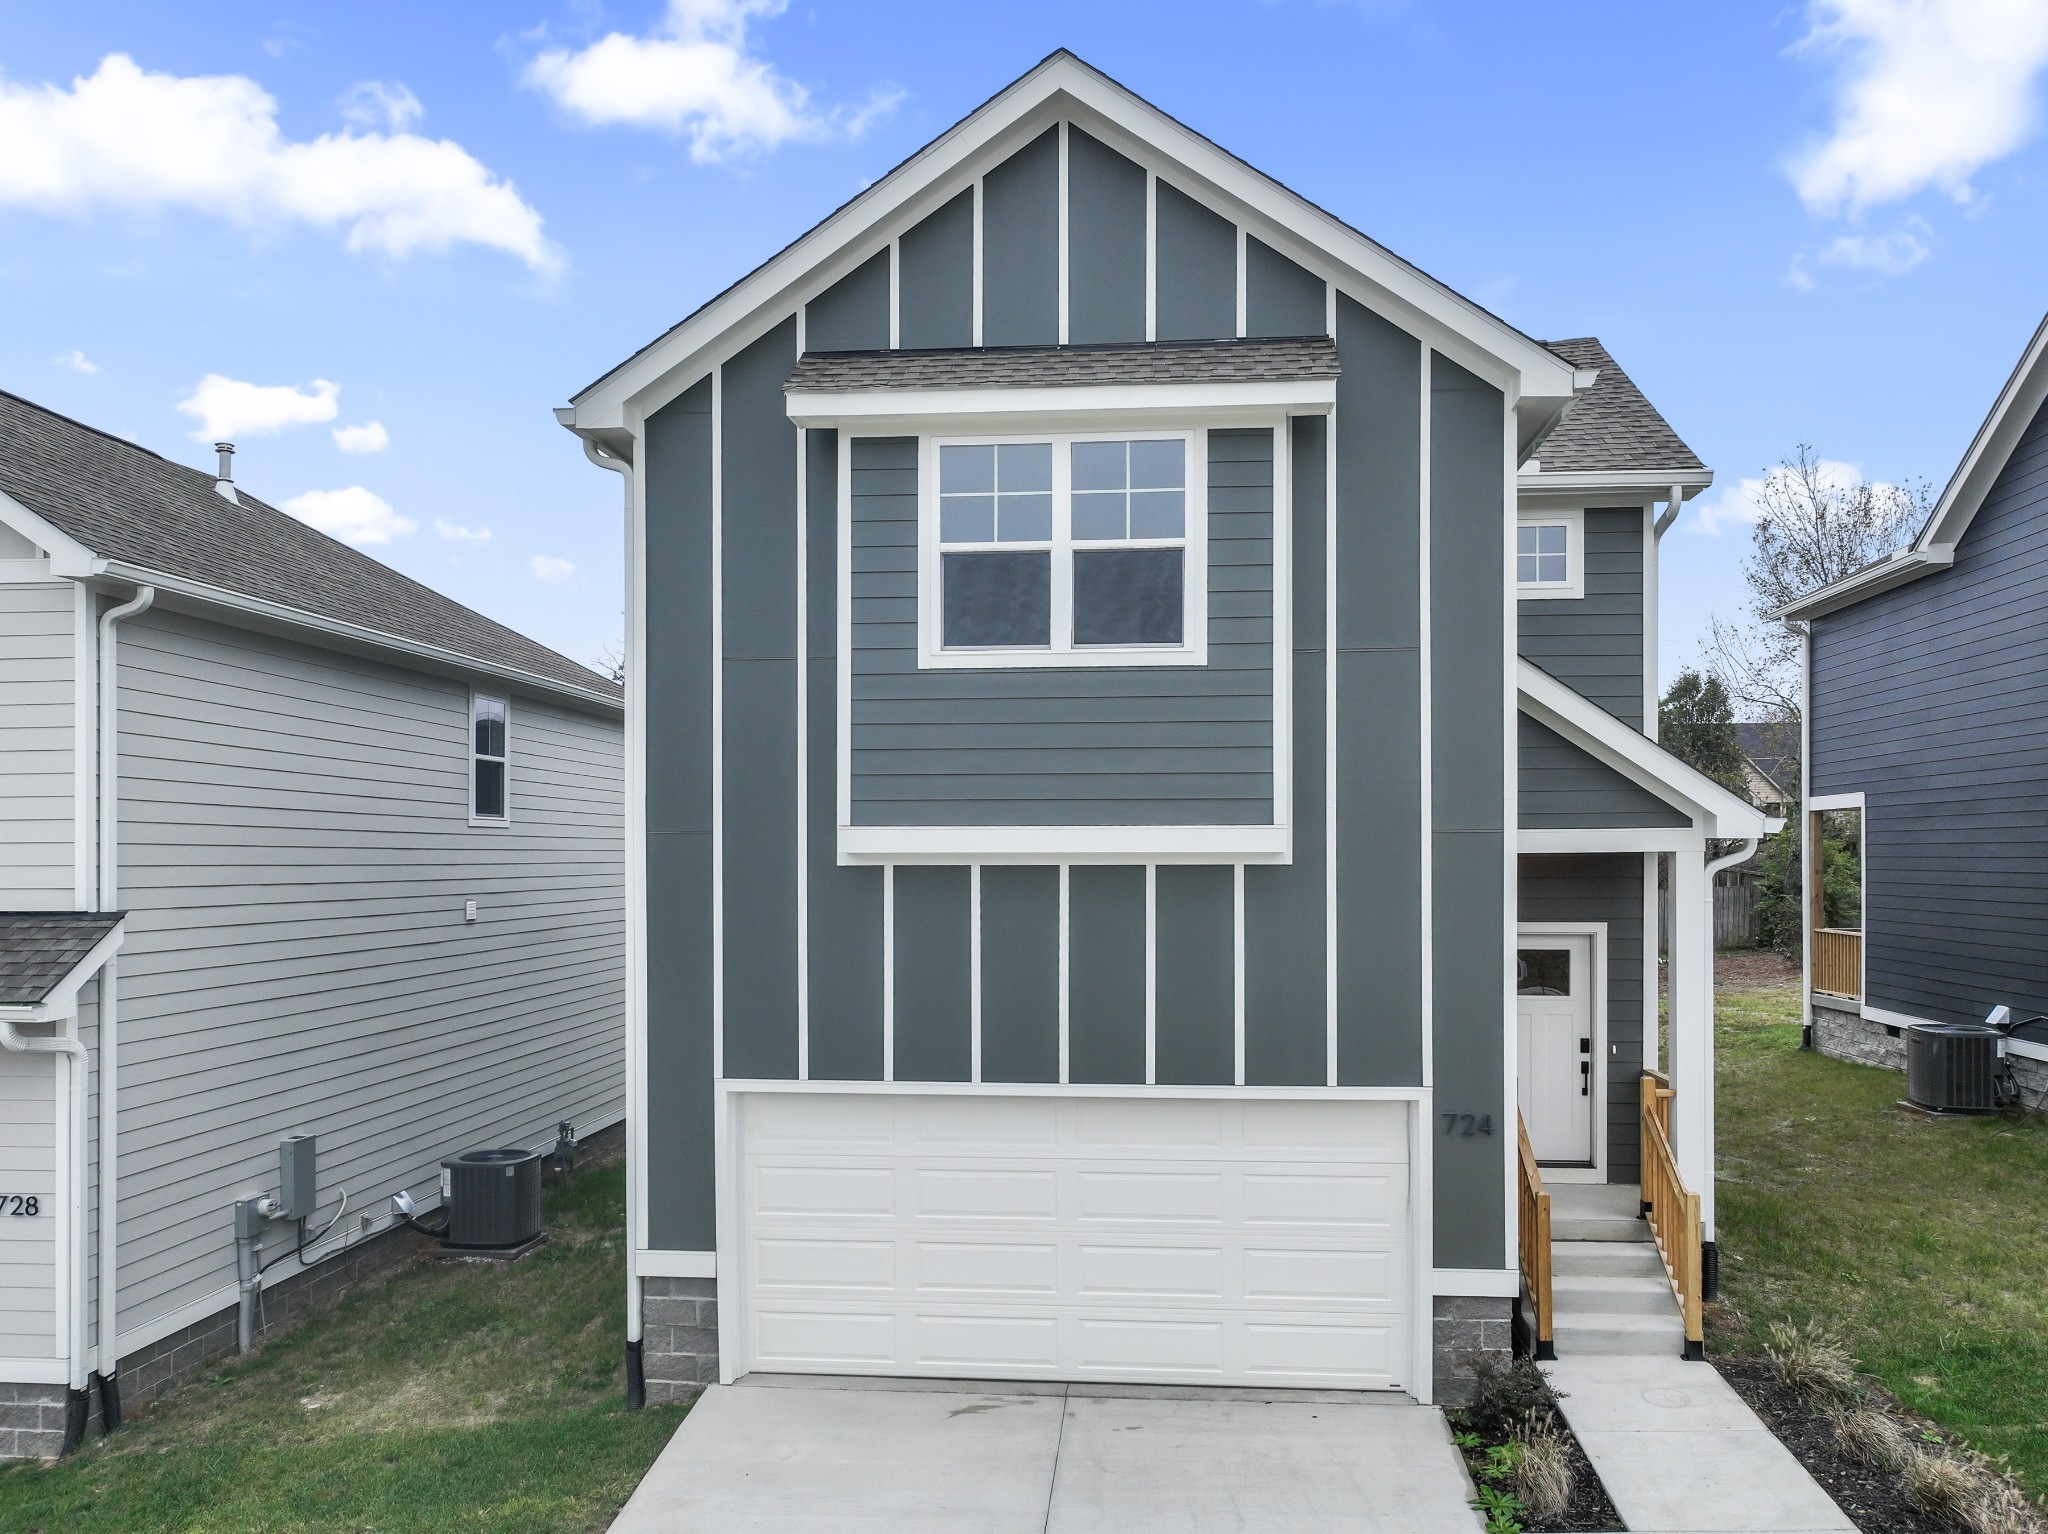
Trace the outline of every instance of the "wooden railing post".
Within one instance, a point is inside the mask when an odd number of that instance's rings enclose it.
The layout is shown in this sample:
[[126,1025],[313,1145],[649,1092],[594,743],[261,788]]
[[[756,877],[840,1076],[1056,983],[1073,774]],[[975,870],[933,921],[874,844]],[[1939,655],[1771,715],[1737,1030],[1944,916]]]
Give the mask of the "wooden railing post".
[[1663,1074],[1645,1070],[1640,1086],[1641,1190],[1642,1209],[1682,1313],[1685,1341],[1683,1355],[1689,1359],[1704,1359],[1701,1199],[1697,1191],[1685,1187],[1670,1140],[1669,1127],[1673,1090]]
[[1521,1275],[1532,1306],[1535,1355],[1539,1360],[1554,1360],[1551,1254],[1552,1250],[1551,1196],[1544,1187],[1527,1131],[1518,1111],[1518,1240]]

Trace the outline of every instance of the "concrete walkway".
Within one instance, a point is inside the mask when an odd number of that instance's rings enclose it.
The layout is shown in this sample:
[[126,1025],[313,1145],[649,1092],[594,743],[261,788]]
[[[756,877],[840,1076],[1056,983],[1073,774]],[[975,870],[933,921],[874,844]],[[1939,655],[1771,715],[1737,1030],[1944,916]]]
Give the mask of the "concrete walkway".
[[1562,1410],[1631,1534],[1856,1534],[1853,1523],[1708,1362],[1686,1362],[1677,1357],[1574,1355],[1544,1365]]
[[1331,1392],[1262,1392],[755,1377],[731,1387],[713,1387],[700,1399],[612,1527],[612,1534],[699,1534],[710,1529],[785,1534],[1260,1534],[1453,1534],[1482,1527],[1468,1503],[1470,1485],[1440,1413],[1407,1400]]

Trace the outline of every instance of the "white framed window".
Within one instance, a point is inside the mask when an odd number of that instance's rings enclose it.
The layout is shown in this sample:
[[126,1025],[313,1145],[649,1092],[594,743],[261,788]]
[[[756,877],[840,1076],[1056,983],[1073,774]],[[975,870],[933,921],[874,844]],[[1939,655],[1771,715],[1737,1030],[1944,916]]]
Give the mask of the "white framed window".
[[509,823],[509,706],[507,698],[473,691],[470,707],[471,774],[470,820],[472,825],[495,825]]
[[1203,664],[1206,660],[1206,458],[1201,431],[1125,431],[926,437],[920,442],[920,666],[934,668]]
[[1584,515],[1579,509],[1522,514],[1518,522],[1515,556],[1517,593],[1520,599],[1575,599],[1584,596]]

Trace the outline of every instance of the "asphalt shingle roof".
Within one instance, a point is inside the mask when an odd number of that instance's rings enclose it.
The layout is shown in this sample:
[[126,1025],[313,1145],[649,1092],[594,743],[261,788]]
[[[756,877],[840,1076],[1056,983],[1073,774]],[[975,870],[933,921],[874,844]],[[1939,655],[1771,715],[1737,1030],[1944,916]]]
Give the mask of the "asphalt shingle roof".
[[792,392],[836,392],[880,390],[1274,381],[1336,378],[1340,372],[1336,346],[1328,336],[1134,344],[808,353],[799,358],[784,388]]
[[266,504],[237,486],[238,503],[217,492],[214,475],[176,462],[0,390],[0,489],[100,557],[209,586],[578,688],[618,695],[617,685],[595,672],[472,610]]
[[33,1005],[44,1000],[121,920],[120,913],[0,913],[0,1005]]
[[1620,367],[1597,338],[1586,337],[1543,343],[1576,367],[1599,370],[1594,387],[1575,401],[1563,420],[1541,444],[1536,455],[1543,472],[1656,471],[1698,470],[1705,467]]

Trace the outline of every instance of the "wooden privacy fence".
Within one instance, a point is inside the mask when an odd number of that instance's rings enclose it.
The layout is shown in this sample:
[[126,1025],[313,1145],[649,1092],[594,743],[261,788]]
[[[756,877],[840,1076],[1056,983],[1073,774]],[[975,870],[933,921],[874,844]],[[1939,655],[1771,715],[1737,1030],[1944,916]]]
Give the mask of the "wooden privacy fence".
[[1519,1251],[1522,1282],[1532,1305],[1536,1357],[1540,1360],[1554,1360],[1551,1255],[1551,1196],[1544,1187],[1524,1122],[1518,1111],[1519,1166]]
[[[1755,872],[1744,865],[1717,872],[1714,881],[1713,904],[1713,944],[1716,950],[1755,947],[1760,939],[1759,904],[1759,881]],[[1673,919],[1671,888],[1667,882],[1660,885],[1659,898],[1661,917],[1659,940],[1659,957],[1668,957],[1670,932]]]
[[1682,1312],[1686,1358],[1704,1358],[1702,1243],[1700,1197],[1683,1183],[1670,1142],[1670,1105],[1675,1093],[1662,1073],[1645,1070],[1641,1078],[1640,1120],[1641,1196],[1652,1234]]
[[1862,932],[1845,929],[1817,928],[1811,932],[1811,985],[1814,990],[1860,1000],[1862,972]]

